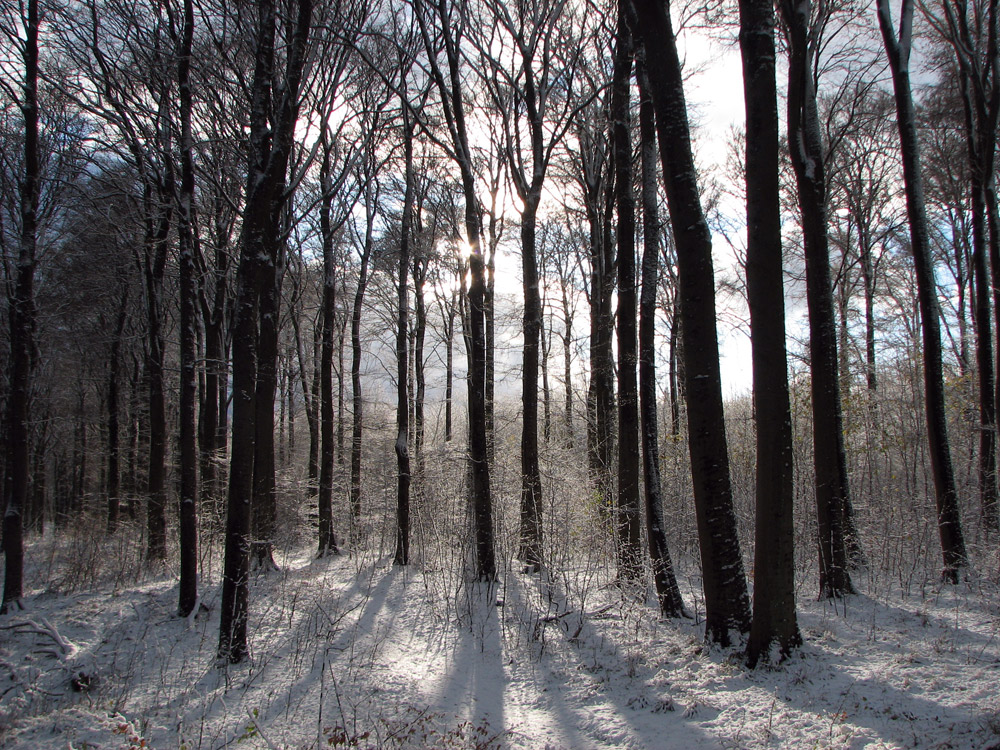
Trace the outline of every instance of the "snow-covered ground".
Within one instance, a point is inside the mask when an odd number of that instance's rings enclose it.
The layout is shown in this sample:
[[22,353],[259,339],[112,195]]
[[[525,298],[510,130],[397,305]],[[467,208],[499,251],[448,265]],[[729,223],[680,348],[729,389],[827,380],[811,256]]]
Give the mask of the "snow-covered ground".
[[863,593],[842,602],[816,602],[803,583],[798,606],[805,647],[778,669],[746,670],[736,653],[703,645],[696,570],[682,570],[685,597],[696,616],[691,621],[661,621],[654,605],[623,596],[604,569],[582,559],[551,580],[509,571],[495,589],[470,584],[450,565],[396,568],[375,553],[314,560],[306,548],[283,554],[278,572],[258,575],[252,584],[251,660],[221,669],[215,662],[219,617],[217,581],[203,587],[205,610],[192,621],[176,618],[176,582],[167,576],[138,578],[108,563],[122,552],[106,545],[93,553],[100,576],[67,566],[82,553],[48,539],[30,544],[28,608],[0,619],[0,747],[21,750],[60,748],[380,748],[981,748],[1000,747],[1000,601],[996,584],[975,580],[953,587],[931,583],[907,588],[875,576],[858,576]]

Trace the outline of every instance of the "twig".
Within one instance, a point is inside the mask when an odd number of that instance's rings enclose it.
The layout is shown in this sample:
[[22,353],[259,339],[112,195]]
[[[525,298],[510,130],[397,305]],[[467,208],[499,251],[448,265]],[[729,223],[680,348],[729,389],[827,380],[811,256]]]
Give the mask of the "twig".
[[266,735],[252,712],[247,707],[246,712],[257,733],[264,741],[270,750],[280,750]]

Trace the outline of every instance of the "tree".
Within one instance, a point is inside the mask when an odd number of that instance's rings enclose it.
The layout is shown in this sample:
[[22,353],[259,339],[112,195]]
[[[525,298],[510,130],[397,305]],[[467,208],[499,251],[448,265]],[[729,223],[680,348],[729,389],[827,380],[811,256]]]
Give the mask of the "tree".
[[637,61],[637,76],[640,92],[640,120],[643,228],[643,251],[641,269],[642,284],[639,305],[639,392],[641,415],[641,435],[647,540],[653,572],[653,578],[661,613],[666,617],[678,617],[686,614],[667,544],[662,509],[662,494],[659,455],[655,337],[661,232],[658,214],[658,185],[655,119],[643,58],[641,51]]
[[754,423],[756,427],[756,506],[753,615],[746,655],[751,667],[768,658],[773,644],[783,657],[802,643],[795,610],[792,429],[787,372],[779,183],[778,113],[775,73],[774,10],[771,0],[740,0],[740,36],[746,117],[745,162],[747,233],[746,276],[752,342]]
[[843,434],[843,419],[838,368],[836,329],[830,271],[825,163],[813,71],[815,63],[810,28],[811,2],[786,0],[780,5],[789,46],[788,123],[791,160],[795,174],[805,250],[807,298],[809,312],[811,389],[812,395],[815,487],[819,532],[820,574],[820,597],[840,597],[854,592],[848,568],[846,536],[848,497],[847,465]]
[[619,578],[624,581],[636,581],[641,573],[639,492],[639,411],[636,372],[637,361],[636,298],[635,200],[633,182],[630,104],[630,82],[634,59],[634,42],[627,15],[627,3],[619,3],[610,110],[614,173],[615,199],[617,211],[617,260],[618,300],[617,323],[618,361],[618,482],[615,512]]
[[537,216],[549,167],[555,151],[574,118],[573,99],[565,94],[573,85],[578,47],[575,51],[570,20],[565,3],[539,0],[517,4],[513,9],[503,3],[487,2],[489,14],[482,28],[496,27],[500,33],[476,40],[484,66],[484,81],[500,121],[502,136],[500,147],[515,191],[522,204],[520,212],[520,243],[524,292],[522,392],[520,558],[530,570],[538,570],[542,562],[541,483],[538,453],[538,379],[542,310],[537,243]]
[[731,643],[731,630],[746,634],[750,625],[749,603],[733,507],[722,398],[710,233],[701,204],[684,99],[682,76],[668,5],[661,0],[632,0],[638,20],[636,30],[645,52],[670,215],[678,259],[690,457],[704,578],[707,638],[723,645]]
[[409,427],[408,372],[409,374],[407,343],[409,316],[408,280],[410,272],[410,238],[414,198],[413,141],[415,127],[405,106],[402,111],[404,147],[404,195],[400,228],[398,286],[397,336],[396,341],[397,373],[397,433],[395,447],[397,462],[397,528],[394,564],[405,565],[409,564],[410,535],[410,499],[411,465],[408,447]]
[[5,560],[4,586],[0,612],[22,608],[24,558],[23,535],[23,513],[28,501],[29,479],[29,441],[31,382],[35,324],[34,287],[38,233],[37,215],[40,189],[38,91],[40,14],[37,0],[27,0],[14,24],[8,27],[9,17],[3,19],[3,36],[19,48],[25,71],[19,97],[4,80],[3,87],[20,110],[24,123],[24,149],[23,178],[20,185],[20,231],[15,292],[10,299],[10,383],[5,410],[7,456],[5,462],[3,537]]
[[473,157],[466,120],[462,74],[462,39],[468,23],[467,9],[463,1],[437,0],[428,6],[427,0],[413,0],[413,9],[417,19],[432,81],[438,94],[449,136],[448,154],[459,168],[465,205],[464,218],[466,241],[470,249],[470,282],[468,288],[468,339],[471,351],[468,382],[469,402],[470,457],[472,478],[472,504],[474,524],[475,578],[482,581],[494,581],[496,576],[487,422],[486,265],[481,246],[483,234]]
[[322,333],[320,376],[320,416],[318,454],[319,463],[318,506],[318,557],[336,554],[338,550],[333,524],[332,500],[335,451],[332,377],[333,373],[333,354],[336,302],[336,260],[334,254],[335,237],[332,216],[332,206],[335,194],[331,160],[332,145],[324,130],[324,138],[322,158],[320,169],[320,217],[323,270],[323,285],[321,307],[321,319]]
[[[307,56],[312,12],[312,0],[290,0],[289,9],[293,12],[283,72],[276,68],[275,41],[279,16],[273,0],[258,0],[256,20],[256,55],[252,87],[249,164],[240,251],[233,331],[233,432],[230,467],[219,645],[217,654],[221,663],[242,661],[247,655],[247,621],[249,600],[250,518],[254,456],[255,416],[255,382],[257,370],[257,319],[262,280],[261,263],[275,261],[279,242],[279,223],[285,200],[284,183],[300,104],[299,91]],[[280,74],[281,87],[271,88]]]
[[[979,488],[981,517],[986,528],[995,531],[1000,525],[998,513],[996,400],[997,396],[994,365],[1000,365],[1000,350],[994,363],[993,356],[989,290],[992,285],[996,320],[1000,321],[1000,225],[998,221],[994,166],[997,147],[997,132],[1000,125],[1000,52],[998,38],[998,0],[971,3],[942,0],[943,21],[925,9],[925,13],[953,50],[963,113],[970,181],[969,188],[972,219],[972,256],[974,277],[978,383],[980,406]],[[991,263],[992,275],[987,272]]]
[[958,583],[959,570],[968,565],[958,506],[958,500],[946,423],[939,306],[933,272],[915,113],[910,81],[914,0],[902,0],[898,37],[893,24],[889,0],[878,0],[878,19],[893,81],[911,244],[915,267],[924,351],[924,388],[929,450],[934,481],[938,524],[944,566],[942,576],[946,582]]
[[[364,403],[361,378],[362,348],[361,335],[362,307],[370,277],[370,268],[376,248],[375,225],[377,217],[381,210],[382,187],[380,177],[388,159],[379,153],[378,144],[375,138],[369,138],[358,160],[356,179],[360,185],[364,215],[363,233],[355,231],[359,265],[351,313],[351,340],[352,428],[350,488],[350,506],[352,523],[356,525],[360,519],[362,506],[361,491]],[[363,128],[374,134],[382,128],[387,100],[378,92],[378,101],[372,100],[370,89],[362,94],[365,100]]]
[[184,0],[182,25],[177,53],[177,74],[180,110],[180,141],[181,181],[178,199],[178,212],[180,295],[180,361],[181,365],[180,408],[180,575],[178,615],[186,618],[198,605],[197,563],[197,535],[198,460],[196,426],[196,255],[195,178],[193,158],[192,105],[190,73],[194,26],[194,0]]

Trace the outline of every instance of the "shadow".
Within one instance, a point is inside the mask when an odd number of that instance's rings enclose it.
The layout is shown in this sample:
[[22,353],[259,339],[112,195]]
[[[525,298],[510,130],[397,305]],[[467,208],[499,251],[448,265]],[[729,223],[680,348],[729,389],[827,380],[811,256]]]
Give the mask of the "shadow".
[[655,670],[633,659],[597,628],[587,613],[569,612],[566,596],[557,584],[537,575],[511,574],[506,581],[504,616],[508,629],[520,628],[528,641],[527,658],[513,665],[517,686],[531,686],[534,696],[509,696],[509,702],[519,702],[518,714],[530,717],[516,732],[525,747],[581,748],[639,747],[664,749],[712,748],[723,747],[715,737],[681,715],[655,679]]

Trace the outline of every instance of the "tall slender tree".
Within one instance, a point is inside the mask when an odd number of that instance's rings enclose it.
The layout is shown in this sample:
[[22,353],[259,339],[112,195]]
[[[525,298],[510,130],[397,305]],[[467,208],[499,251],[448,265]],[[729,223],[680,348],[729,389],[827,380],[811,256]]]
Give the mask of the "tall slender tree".
[[960,570],[969,564],[962,531],[946,420],[939,305],[933,269],[915,112],[910,77],[914,7],[914,0],[902,0],[898,35],[893,23],[889,0],[878,0],[877,9],[879,23],[893,81],[911,244],[915,267],[924,352],[924,389],[929,451],[934,482],[938,525],[943,557],[943,580],[957,584]]
[[812,394],[815,489],[819,531],[820,593],[821,597],[839,597],[853,592],[849,571],[845,530],[849,491],[837,353],[837,337],[830,272],[825,164],[815,88],[813,40],[810,31],[811,1],[784,0],[781,5],[789,47],[788,88],[788,124],[791,159],[795,174],[805,250],[807,299],[809,312],[811,388]]
[[409,329],[409,300],[408,281],[410,273],[410,241],[414,196],[413,142],[415,126],[405,105],[402,109],[404,149],[404,195],[400,231],[397,295],[397,327],[396,346],[397,368],[397,432],[395,444],[397,463],[397,526],[394,565],[408,565],[410,557],[410,501],[411,463],[408,444],[409,436],[409,409],[408,378],[409,374],[407,340]]
[[745,159],[747,230],[747,288],[750,313],[753,372],[754,418],[757,433],[756,476],[756,512],[753,616],[747,650],[750,666],[767,657],[775,644],[783,657],[802,643],[795,610],[792,437],[791,414],[787,373],[779,184],[779,159],[774,7],[771,0],[740,0],[740,45],[742,54],[746,124]]
[[482,246],[481,206],[476,191],[476,175],[468,125],[466,120],[462,68],[463,56],[462,45],[469,19],[464,0],[413,0],[413,8],[417,19],[433,85],[438,94],[448,132],[447,150],[460,172],[465,207],[464,211],[465,239],[469,246],[468,323],[467,339],[470,349],[469,376],[468,380],[470,457],[472,480],[472,505],[474,529],[475,577],[482,581],[494,581],[497,575],[494,542],[487,420],[487,356],[486,323],[487,268]]
[[704,579],[707,638],[726,646],[732,642],[732,632],[747,633],[750,625],[750,609],[733,504],[723,409],[710,233],[699,195],[683,88],[683,78],[668,4],[662,0],[631,0],[637,16],[636,31],[645,51],[670,215],[678,257],[690,458]]
[[8,42],[19,46],[24,68],[21,96],[17,103],[24,122],[24,163],[20,189],[20,231],[15,289],[10,301],[10,384],[5,411],[6,442],[3,531],[5,566],[4,586],[0,612],[22,608],[24,559],[23,533],[24,529],[23,515],[28,503],[29,479],[29,445],[31,381],[35,323],[34,282],[38,236],[38,214],[40,186],[39,122],[39,100],[38,95],[40,14],[37,0],[29,0],[21,6],[19,21],[24,33],[24,39],[9,39]]
[[181,177],[178,198],[178,213],[180,296],[180,355],[181,373],[180,396],[180,496],[179,511],[180,551],[179,616],[186,617],[194,611],[198,601],[197,566],[198,562],[197,511],[198,487],[198,464],[196,414],[197,379],[196,372],[196,301],[196,255],[199,251],[196,234],[194,152],[192,124],[193,102],[190,75],[195,21],[193,0],[184,0],[179,42],[177,52],[177,73],[179,100]]
[[640,94],[640,122],[642,186],[643,250],[641,269],[642,284],[639,305],[639,386],[643,472],[647,540],[653,572],[654,584],[661,612],[666,617],[678,617],[686,614],[666,540],[666,531],[662,508],[662,490],[659,454],[659,430],[657,414],[656,347],[656,321],[660,250],[659,245],[662,235],[658,212],[659,201],[655,117],[644,62],[644,54],[640,51],[637,60],[637,76]]
[[615,179],[618,303],[617,316],[618,372],[618,482],[615,506],[615,517],[619,578],[624,581],[635,581],[641,576],[640,515],[639,503],[640,479],[639,412],[637,374],[635,206],[630,106],[631,81],[634,64],[634,41],[627,16],[628,5],[619,2],[612,82],[610,119]]

